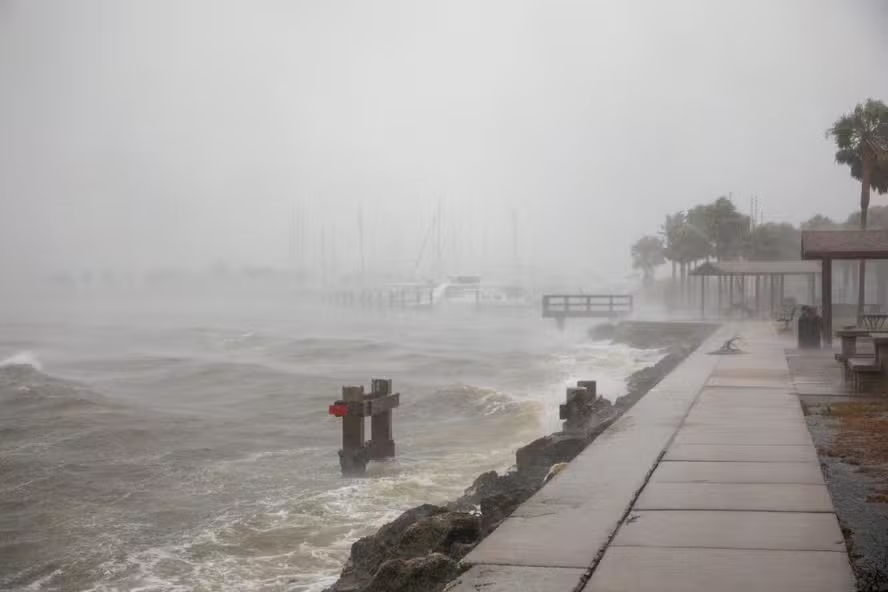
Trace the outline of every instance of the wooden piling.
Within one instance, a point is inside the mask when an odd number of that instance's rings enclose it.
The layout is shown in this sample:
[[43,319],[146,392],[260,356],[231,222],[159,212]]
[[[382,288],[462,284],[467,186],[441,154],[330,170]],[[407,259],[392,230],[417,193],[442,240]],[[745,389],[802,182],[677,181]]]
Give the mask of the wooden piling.
[[586,390],[593,398],[597,396],[597,382],[593,380],[582,380],[577,382],[577,387],[586,389]]
[[[339,452],[341,469],[343,476],[363,476],[366,471],[366,465],[371,460],[379,460],[395,457],[395,446],[392,427],[392,410],[399,406],[399,393],[392,393],[392,381],[388,379],[372,379],[371,384],[371,393],[365,394],[363,386],[346,386],[342,388],[342,398],[329,407],[329,413],[342,419],[342,448]],[[371,441],[365,441],[365,421],[366,416],[371,416]]]
[[559,406],[559,418],[563,420],[562,429],[563,433],[585,433],[587,426],[597,395],[597,385],[595,381],[577,381],[577,388],[567,387],[565,403]]
[[370,457],[375,460],[395,457],[395,444],[393,439],[392,416],[392,407],[388,407],[384,410],[380,411],[373,409],[373,400],[380,404],[392,395],[392,379],[371,379],[371,439],[369,445]]
[[364,386],[343,386],[342,391],[342,401],[347,409],[346,413],[342,418],[342,448],[340,452],[340,463],[343,476],[359,476],[365,474],[366,464],[369,459],[364,444],[365,437],[364,406]]

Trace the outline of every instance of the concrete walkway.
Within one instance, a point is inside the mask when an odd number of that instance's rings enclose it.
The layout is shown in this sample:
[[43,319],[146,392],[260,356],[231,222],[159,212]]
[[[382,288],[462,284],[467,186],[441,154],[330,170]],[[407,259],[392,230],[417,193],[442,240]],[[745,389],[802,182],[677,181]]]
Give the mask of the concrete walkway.
[[[721,592],[850,592],[856,587],[841,533],[797,397],[793,392],[782,344],[768,323],[749,323],[720,330],[573,461],[567,469],[523,505],[464,560],[473,566],[450,590],[454,592],[687,592],[717,590]],[[742,337],[743,356],[713,356],[705,355],[738,332]]]

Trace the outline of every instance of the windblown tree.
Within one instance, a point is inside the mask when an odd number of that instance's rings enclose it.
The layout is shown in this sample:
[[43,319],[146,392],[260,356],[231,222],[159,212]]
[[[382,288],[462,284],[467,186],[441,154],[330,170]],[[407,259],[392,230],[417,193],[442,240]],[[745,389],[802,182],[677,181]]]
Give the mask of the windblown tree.
[[800,231],[790,223],[769,223],[757,225],[749,234],[749,241],[747,247],[747,256],[754,260],[792,260],[800,258]]
[[801,230],[831,230],[840,228],[842,226],[828,217],[820,214],[816,214],[806,221],[801,224]]
[[[867,266],[868,270],[874,272],[876,283],[876,298],[878,304],[883,305],[888,301],[888,261],[875,261]],[[888,206],[873,206],[868,208],[867,217],[867,229],[875,229],[888,230]],[[859,211],[849,215],[845,223],[845,227],[850,228],[859,228],[861,215]],[[857,276],[854,272],[857,269],[852,267],[852,276]],[[852,284],[855,277],[849,278]],[[846,284],[845,289],[849,289]]]
[[[881,194],[888,192],[888,105],[880,101],[869,99],[863,103],[856,106],[851,112],[840,117],[827,132],[827,136],[834,139],[837,149],[835,157],[837,163],[848,165],[852,176],[861,182],[860,205],[860,230],[866,230],[871,189]],[[857,315],[859,323],[864,312],[865,294],[865,259],[859,262],[858,285],[858,306]]]
[[663,240],[660,237],[647,235],[641,238],[632,246],[631,251],[633,262],[633,268],[641,271],[643,275],[643,280],[646,285],[649,285],[653,279],[655,270],[659,266],[665,263]]
[[729,198],[722,196],[710,204],[698,206],[689,211],[688,218],[694,226],[701,230],[710,244],[711,255],[718,261],[736,259],[742,255],[747,244],[750,225],[750,218],[738,212],[734,204]]
[[666,258],[673,263],[673,288],[675,284],[675,272],[677,264],[679,275],[679,283],[682,295],[687,291],[688,271],[692,264],[709,257],[711,250],[710,243],[702,229],[691,221],[688,214],[680,212],[667,217],[661,232],[665,241],[664,253]]
[[682,228],[686,221],[686,217],[684,212],[678,212],[671,215],[667,215],[660,232],[664,246],[663,251],[664,256],[672,265],[672,279],[673,289],[675,288],[677,267],[679,263],[680,259],[679,245]]

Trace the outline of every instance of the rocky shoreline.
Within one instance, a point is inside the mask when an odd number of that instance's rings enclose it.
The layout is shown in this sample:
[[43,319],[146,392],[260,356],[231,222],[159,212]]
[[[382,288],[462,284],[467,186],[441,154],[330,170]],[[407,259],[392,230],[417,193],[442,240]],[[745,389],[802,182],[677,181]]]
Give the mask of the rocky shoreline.
[[632,374],[626,381],[627,393],[612,403],[601,396],[588,404],[589,425],[581,434],[558,432],[538,439],[516,450],[516,466],[502,475],[492,471],[480,475],[461,497],[444,505],[424,504],[410,509],[372,535],[361,538],[352,545],[351,553],[338,581],[325,592],[441,592],[448,583],[463,571],[460,560],[519,506],[543,486],[553,468],[570,461],[613,422],[675,368],[713,332],[717,325],[698,323],[623,322],[618,325],[598,327],[589,332],[591,338],[647,349],[663,349],[665,356],[655,364]]

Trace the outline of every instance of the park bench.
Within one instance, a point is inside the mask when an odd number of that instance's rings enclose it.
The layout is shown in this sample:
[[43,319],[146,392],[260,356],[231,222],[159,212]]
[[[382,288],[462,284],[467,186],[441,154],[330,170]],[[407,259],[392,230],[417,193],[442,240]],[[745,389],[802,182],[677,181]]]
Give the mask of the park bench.
[[795,317],[796,310],[796,306],[792,305],[793,306],[784,306],[781,310],[777,312],[775,320],[780,323],[783,323],[782,332],[788,332],[792,330],[791,324]]

